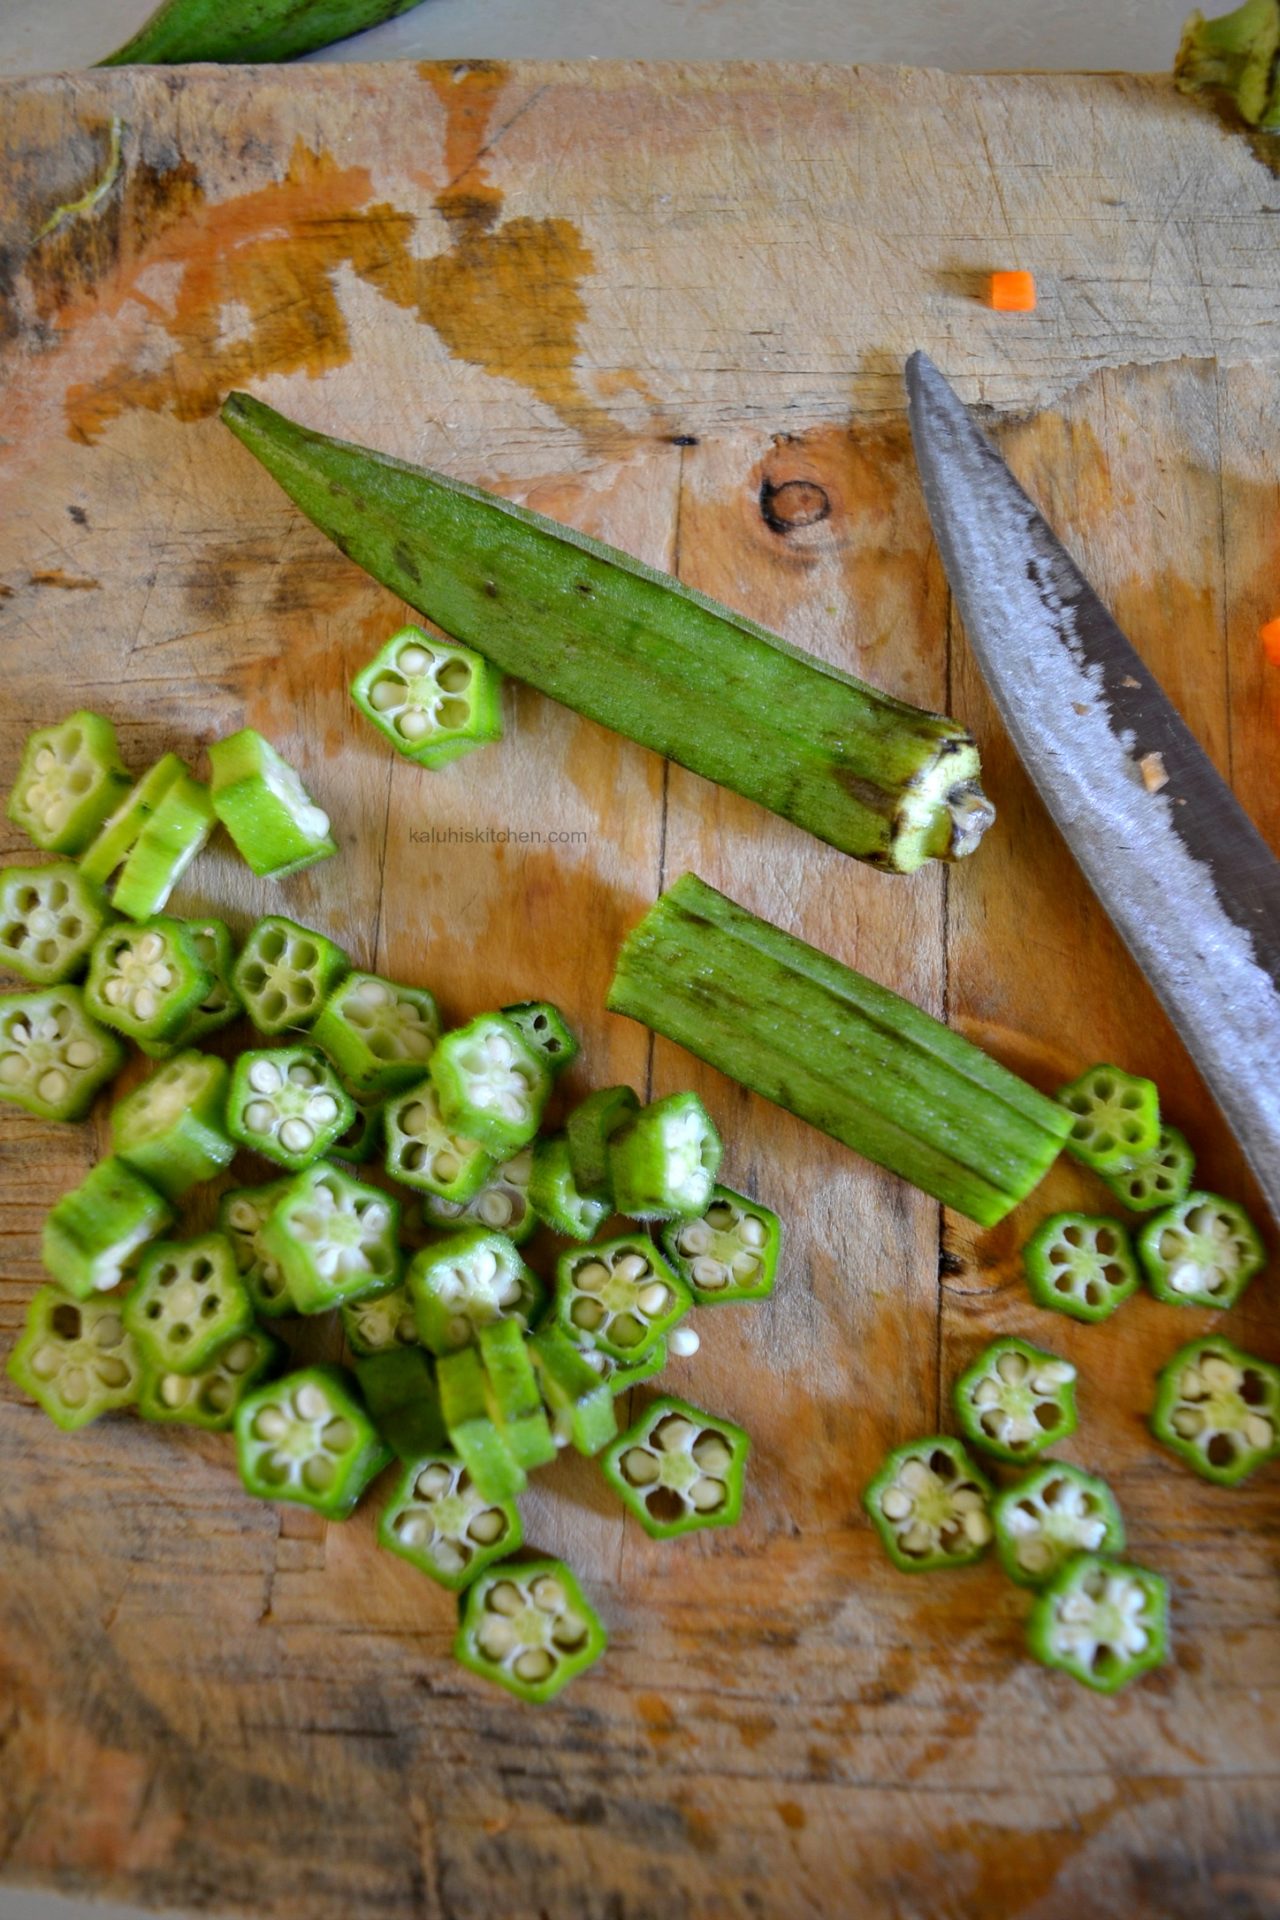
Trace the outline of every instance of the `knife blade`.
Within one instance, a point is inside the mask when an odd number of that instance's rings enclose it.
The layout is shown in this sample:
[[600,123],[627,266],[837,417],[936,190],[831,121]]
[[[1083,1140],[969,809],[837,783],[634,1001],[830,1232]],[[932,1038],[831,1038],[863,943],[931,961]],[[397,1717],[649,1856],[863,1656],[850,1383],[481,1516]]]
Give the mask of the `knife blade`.
[[1271,1212],[1280,1223],[1280,865],[1100,599],[933,362],[919,351],[906,364],[910,427],[930,520],[970,644],[1017,751],[1088,881],[1161,1000],[1253,1167]]

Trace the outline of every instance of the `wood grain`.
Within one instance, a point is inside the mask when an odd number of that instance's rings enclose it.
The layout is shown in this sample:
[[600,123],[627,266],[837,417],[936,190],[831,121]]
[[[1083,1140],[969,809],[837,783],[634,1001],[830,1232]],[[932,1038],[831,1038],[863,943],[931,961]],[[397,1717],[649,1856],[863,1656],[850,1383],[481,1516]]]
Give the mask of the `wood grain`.
[[[79,75],[0,88],[0,782],[30,726],[80,702],[112,714],[132,767],[250,722],[293,757],[339,826],[342,858],[272,889],[217,850],[201,858],[178,905],[226,911],[239,931],[271,903],[326,928],[365,963],[434,987],[451,1017],[538,992],[567,1006],[587,1043],[569,1092],[612,1081],[703,1091],[730,1142],[725,1175],[777,1205],[790,1229],[784,1281],[766,1307],[702,1316],[703,1351],[669,1371],[671,1387],[746,1423],[755,1438],[749,1503],[733,1532],[659,1547],[625,1523],[590,1462],[560,1462],[525,1498],[528,1536],[572,1558],[610,1625],[610,1656],[549,1711],[528,1714],[451,1664],[452,1603],[374,1544],[375,1501],[340,1528],[244,1498],[221,1439],[115,1421],[65,1441],[6,1383],[0,1394],[0,1877],[209,1913],[492,1920],[758,1920],[799,1916],[1252,1918],[1280,1912],[1278,1476],[1219,1494],[1158,1453],[1142,1428],[1154,1368],[1208,1319],[1137,1299],[1107,1328],[1079,1328],[1030,1308],[1016,1249],[1047,1206],[1099,1194],[1067,1166],[1012,1220],[984,1234],[601,1009],[617,941],[662,884],[685,867],[922,1002],[1047,1088],[1099,1056],[1154,1073],[1213,1185],[1257,1199],[1183,1051],[1084,885],[1010,752],[958,632],[917,489],[901,412],[900,359],[922,344],[992,416],[1003,445],[1275,846],[1278,684],[1256,647],[1256,624],[1279,607],[1276,182],[1263,153],[1157,81],[775,68],[460,66]],[[345,682],[403,612],[303,523],[213,415],[234,383],[315,424],[483,481],[626,547],[902,695],[961,714],[978,732],[1001,821],[976,860],[891,880],[521,689],[508,689],[508,741],[432,777],[395,760],[351,716]],[[1079,1360],[1083,1424],[1066,1452],[1113,1481],[1138,1554],[1174,1582],[1174,1661],[1125,1698],[1101,1703],[1023,1657],[1025,1598],[992,1569],[916,1582],[887,1566],[858,1503],[883,1448],[948,1420],[949,1379],[989,1336],[1009,1329]],[[102,1110],[81,1130],[0,1123],[0,1341],[9,1344],[37,1280],[40,1215],[104,1146]],[[997,319],[976,298],[991,266],[1034,267],[1040,312]],[[1274,1281],[1264,1276],[1226,1327],[1275,1360]],[[307,1352],[340,1352],[333,1329],[307,1329]],[[90,216],[57,213],[105,182]]]

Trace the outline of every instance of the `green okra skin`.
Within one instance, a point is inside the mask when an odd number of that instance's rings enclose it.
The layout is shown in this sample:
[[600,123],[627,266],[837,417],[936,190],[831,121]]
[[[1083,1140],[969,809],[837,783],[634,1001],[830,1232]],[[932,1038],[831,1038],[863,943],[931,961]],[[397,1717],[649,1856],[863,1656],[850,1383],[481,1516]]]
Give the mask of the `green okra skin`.
[[109,720],[88,710],[79,710],[57,725],[37,730],[28,737],[7,806],[8,818],[25,831],[35,845],[45,851],[74,855],[83,851],[128,790],[131,781],[121,762],[115,732]]
[[588,1337],[608,1356],[624,1362],[641,1359],[656,1341],[671,1331],[693,1304],[689,1289],[670,1267],[649,1237],[634,1233],[584,1247],[574,1247],[560,1256],[556,1269],[556,1317],[562,1330],[574,1342]]
[[378,1527],[378,1542],[451,1591],[462,1591],[489,1566],[515,1552],[524,1541],[519,1513],[511,1501],[490,1501],[479,1494],[463,1462],[450,1451],[427,1452],[408,1462],[387,1507],[383,1510]]
[[479,653],[426,634],[412,626],[397,632],[351,682],[351,695],[357,707],[402,755],[427,768],[438,768],[502,735],[501,677]]
[[964,1435],[975,1445],[999,1460],[1022,1465],[1075,1431],[1077,1421],[1075,1403],[1075,1365],[1012,1336],[994,1340],[954,1382],[952,1400]]
[[75,1300],[55,1286],[41,1287],[30,1302],[22,1335],[11,1351],[6,1368],[11,1378],[65,1432],[75,1431],[108,1412],[120,1410],[136,1401],[143,1373],[141,1358],[124,1322],[120,1295],[102,1294],[87,1300]]
[[551,1087],[551,1075],[540,1052],[529,1046],[520,1030],[503,1014],[485,1013],[440,1038],[431,1055],[429,1072],[443,1118],[459,1134],[479,1141],[494,1157],[505,1157],[527,1144],[536,1134]]
[[994,1489],[959,1441],[948,1436],[930,1435],[892,1450],[864,1492],[863,1503],[893,1564],[904,1572],[928,1572],[972,1564],[983,1556],[994,1537],[990,1510]]
[[607,1384],[611,1395],[615,1398],[664,1371],[669,1358],[665,1337],[660,1337],[637,1362],[621,1362],[603,1352],[588,1337],[583,1336],[575,1344],[578,1353],[600,1380]]
[[183,1424],[218,1433],[231,1429],[238,1404],[274,1369],[284,1350],[278,1342],[260,1328],[253,1327],[230,1338],[195,1374],[184,1374],[145,1365],[138,1395],[138,1410],[142,1418],[151,1422]]
[[426,1071],[441,1028],[435,997],[426,989],[407,987],[366,972],[350,972],[330,994],[311,1027],[312,1039],[332,1061],[347,1088],[354,1093],[386,1093],[402,1090],[420,1080]]
[[994,1225],[1036,1186],[1056,1157],[1073,1122],[1069,1113],[913,1004],[742,908],[687,873],[663,894],[623,944],[607,1000],[610,1009],[637,1019],[755,1091],[984,1225]]
[[530,1045],[540,1052],[552,1074],[557,1076],[568,1068],[579,1055],[579,1043],[559,1009],[551,1002],[520,1002],[504,1007],[502,1011],[516,1026]]
[[611,1139],[609,1147],[609,1181],[615,1210],[633,1218],[662,1220],[693,1217],[709,1203],[722,1153],[722,1140],[701,1101],[689,1091],[651,1102]]
[[229,1072],[224,1060],[193,1050],[177,1055],[114,1105],[109,1121],[116,1155],[169,1200],[175,1201],[197,1184],[212,1178],[232,1159],[235,1148],[225,1129],[224,1120]]
[[253,1328],[253,1306],[240,1276],[233,1246],[223,1233],[211,1232],[184,1242],[156,1242],[142,1255],[137,1282],[128,1294],[122,1310],[125,1325],[147,1367],[189,1375],[202,1370],[225,1343]]
[[459,1663],[479,1676],[499,1684],[521,1701],[539,1705],[553,1698],[567,1683],[597,1660],[606,1648],[606,1631],[573,1574],[560,1560],[543,1560],[490,1567],[469,1585],[464,1597],[454,1651]]
[[383,1112],[387,1172],[402,1184],[450,1203],[465,1204],[477,1195],[494,1171],[494,1160],[480,1141],[457,1132],[443,1117],[435,1086],[429,1079],[386,1100]]
[[1095,1691],[1109,1695],[1163,1662],[1167,1651],[1168,1585],[1163,1577],[1146,1569],[1100,1554],[1080,1554],[1071,1559],[1036,1598],[1027,1622],[1027,1644],[1035,1659],[1065,1672]]
[[474,1342],[482,1328],[505,1317],[513,1318],[524,1333],[537,1317],[545,1299],[542,1283],[524,1262],[514,1244],[502,1234],[471,1226],[447,1235],[415,1254],[407,1271],[407,1285],[414,1307],[421,1342],[439,1356]]
[[528,1349],[526,1329],[515,1319],[507,1318],[489,1323],[478,1330],[477,1343],[486,1378],[489,1409],[510,1452],[520,1467],[528,1471],[552,1462],[557,1451]]
[[1071,1112],[1072,1125],[1066,1141],[1067,1150],[1079,1161],[1102,1176],[1120,1174],[1158,1149],[1160,1138],[1159,1096],[1155,1082],[1106,1063],[1093,1066],[1057,1094],[1058,1101]]
[[1225,1309],[1236,1305],[1253,1277],[1265,1266],[1266,1252],[1260,1236],[1244,1209],[1237,1203],[1201,1189],[1189,1193],[1180,1202],[1147,1219],[1138,1235],[1138,1254],[1151,1292],[1164,1304]]
[[60,1197],[44,1220],[41,1252],[44,1266],[65,1294],[83,1300],[118,1287],[147,1243],[165,1233],[175,1218],[166,1198],[138,1172],[116,1157],[97,1162],[78,1187]]
[[328,814],[314,802],[289,762],[256,730],[248,728],[211,744],[208,750],[212,778],[210,791],[213,809],[250,868],[261,877],[284,877],[337,853]]
[[269,1037],[289,1029],[305,1030],[311,1028],[329,995],[349,970],[348,956],[336,943],[284,916],[272,915],[259,920],[249,933],[233,970],[233,983],[257,1032]]
[[611,1212],[608,1200],[591,1199],[579,1192],[573,1181],[567,1138],[561,1134],[539,1139],[532,1150],[532,1170],[529,1185],[529,1198],[532,1209],[552,1230],[580,1242],[589,1242]]
[[295,1173],[306,1170],[330,1150],[354,1120],[354,1104],[323,1057],[309,1045],[249,1051],[240,1055],[232,1072],[226,1111],[226,1128],[232,1139]]
[[516,1245],[522,1244],[537,1230],[538,1218],[531,1203],[531,1185],[535,1146],[528,1146],[493,1167],[482,1185],[465,1201],[449,1200],[427,1190],[422,1194],[421,1209],[426,1222],[441,1229],[452,1230],[472,1224],[501,1232]]
[[303,1315],[323,1312],[367,1294],[384,1291],[399,1280],[401,1261],[397,1240],[400,1212],[398,1200],[323,1160],[300,1172],[286,1188],[258,1235],[262,1250],[281,1270],[293,1309]]
[[1087,1323],[1097,1323],[1107,1318],[1140,1287],[1141,1276],[1128,1230],[1114,1218],[1065,1211],[1048,1217],[1037,1229],[1022,1251],[1031,1298],[1040,1306]]
[[676,1398],[664,1396],[647,1408],[636,1423],[611,1446],[601,1461],[605,1477],[651,1538],[669,1539],[701,1529],[731,1525],[740,1518],[750,1441],[742,1427]]
[[526,1486],[526,1476],[494,1419],[489,1400],[486,1373],[477,1348],[469,1345],[438,1357],[435,1368],[441,1408],[450,1445],[465,1465],[479,1493],[490,1501],[512,1500]]
[[136,921],[144,921],[162,911],[179,880],[210,837],[216,822],[208,789],[184,772],[174,781],[144,823],[116,881],[111,901],[119,912]]
[[363,1165],[380,1156],[384,1144],[383,1113],[384,1102],[382,1097],[361,1095],[344,1082],[344,1089],[352,1100],[354,1115],[352,1122],[330,1149],[333,1156],[350,1164]]
[[240,1402],[233,1417],[240,1477],[246,1491],[260,1498],[302,1504],[332,1520],[347,1519],[366,1487],[393,1458],[357,1393],[352,1376],[336,1366],[318,1365],[295,1371],[254,1391]]
[[383,1439],[401,1461],[412,1462],[445,1450],[448,1442],[432,1360],[419,1346],[402,1346],[356,1358],[355,1373],[365,1403]]
[[776,1214],[760,1203],[718,1184],[700,1215],[668,1223],[661,1232],[662,1245],[672,1265],[689,1288],[695,1304],[702,1306],[767,1298],[773,1293],[781,1245],[781,1224]]
[[1174,1355],[1159,1374],[1151,1424],[1153,1435],[1202,1477],[1221,1486],[1235,1486],[1280,1450],[1280,1369],[1256,1358],[1216,1334],[1188,1344]]
[[118,1036],[89,1015],[81,987],[69,984],[40,990],[0,995],[0,1100],[7,1100],[48,1121],[72,1121],[84,1117],[101,1086],[118,1072],[126,1056]]
[[258,1317],[276,1317],[294,1312],[284,1272],[262,1244],[262,1232],[280,1200],[292,1183],[290,1176],[257,1186],[228,1190],[219,1200],[218,1227],[232,1245],[238,1270]]
[[565,1124],[571,1174],[578,1192],[588,1199],[613,1203],[610,1180],[609,1147],[612,1139],[640,1110],[640,1102],[633,1089],[624,1085],[595,1090],[571,1111]]
[[1126,1542],[1123,1520],[1113,1494],[1104,1481],[1071,1464],[1055,1461],[1043,1464],[997,1494],[990,1508],[997,1554],[1004,1572],[1018,1584],[1036,1589],[1047,1584],[1080,1552],[1122,1553]]
[[34,986],[58,986],[78,976],[83,970],[96,937],[113,916],[99,888],[85,878],[75,863],[63,860],[41,867],[13,866],[0,870],[0,967],[15,971]]
[[193,0],[164,0],[135,36],[101,62],[101,66],[184,64],[199,62],[268,63],[288,61],[364,31],[411,10],[422,0],[302,0]]
[[1195,1156],[1184,1135],[1175,1127],[1163,1125],[1156,1148],[1120,1171],[1099,1175],[1113,1197],[1133,1212],[1148,1213],[1172,1205],[1184,1199],[1190,1191],[1195,1167]]
[[142,923],[117,922],[105,928],[94,943],[84,989],[85,1003],[91,1015],[138,1042],[172,1043],[215,988],[214,973],[206,963],[189,924],[174,918],[158,915]]
[[232,393],[221,417],[305,513],[348,555],[454,639],[474,647],[502,671],[799,824],[842,850],[891,870],[910,871],[932,858],[956,858],[975,847],[994,813],[980,790],[978,752],[965,728],[882,694],[631,557],[482,490],[302,428],[248,395]]
[[105,820],[93,839],[79,856],[80,869],[86,880],[103,887],[136,845],[143,828],[172,786],[183,777],[189,777],[190,771],[177,754],[169,752],[151,767],[136,783]]
[[590,1456],[598,1452],[614,1438],[618,1429],[611,1388],[607,1380],[585,1359],[572,1338],[558,1325],[548,1324],[530,1337],[530,1353],[557,1440],[571,1442],[577,1451]]

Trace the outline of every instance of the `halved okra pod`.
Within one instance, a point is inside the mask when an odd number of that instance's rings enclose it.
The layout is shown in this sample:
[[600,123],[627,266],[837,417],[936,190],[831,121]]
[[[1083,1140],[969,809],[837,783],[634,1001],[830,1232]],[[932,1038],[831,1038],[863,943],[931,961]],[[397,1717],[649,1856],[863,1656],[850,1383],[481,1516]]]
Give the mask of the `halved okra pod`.
[[420,1346],[398,1346],[356,1359],[355,1374],[366,1405],[383,1439],[401,1461],[411,1462],[446,1449],[448,1443],[432,1361]]
[[136,841],[126,857],[113,891],[112,902],[118,911],[137,921],[146,921],[162,910],[186,870],[209,838],[216,823],[208,788],[183,771],[167,790],[141,826]]
[[1254,1357],[1217,1335],[1184,1345],[1158,1375],[1156,1401],[1150,1418],[1153,1434],[1204,1478],[1224,1486],[1234,1486],[1280,1450],[1280,1369]]
[[181,778],[189,775],[189,769],[176,753],[169,752],[150,768],[127,793],[107,818],[78,858],[81,871],[90,882],[103,887],[136,845],[143,828],[172,786]]
[[1252,1278],[1265,1266],[1266,1248],[1244,1209],[1236,1203],[1205,1191],[1193,1191],[1175,1205],[1148,1219],[1138,1235],[1138,1251],[1149,1287],[1156,1298],[1167,1304],[1229,1309],[1238,1302]]
[[567,1138],[561,1134],[539,1139],[532,1150],[532,1170],[529,1186],[529,1200],[534,1212],[554,1231],[581,1242],[589,1241],[609,1215],[611,1208],[607,1200],[589,1198],[580,1192],[573,1181]]
[[260,919],[250,931],[234,968],[233,981],[253,1025],[264,1036],[273,1036],[288,1029],[310,1029],[330,993],[350,968],[347,954],[331,940],[283,916],[275,915]]
[[478,1139],[457,1132],[444,1120],[434,1084],[426,1079],[418,1085],[386,1100],[383,1113],[387,1171],[393,1178],[410,1187],[462,1205],[476,1195],[494,1170],[494,1160]]
[[201,1370],[224,1343],[253,1327],[253,1306],[239,1275],[234,1250],[224,1234],[212,1232],[185,1242],[158,1242],[143,1254],[136,1283],[127,1296],[123,1310],[125,1323],[145,1364],[155,1369],[189,1374]]
[[1164,1124],[1161,1129],[1157,1146],[1150,1152],[1136,1159],[1125,1169],[1101,1176],[1112,1195],[1132,1211],[1146,1213],[1174,1204],[1184,1199],[1191,1187],[1196,1159],[1185,1137],[1178,1129]]
[[420,1344],[412,1297],[406,1283],[399,1282],[389,1287],[340,1304],[340,1315],[345,1335],[353,1353],[362,1358]]
[[513,1243],[501,1234],[473,1226],[451,1234],[416,1253],[408,1267],[407,1280],[422,1343],[435,1354],[446,1354],[475,1340],[480,1328],[509,1315],[526,1331],[543,1304],[544,1292],[541,1282],[526,1265]]
[[295,1172],[302,1172],[330,1149],[354,1119],[354,1105],[327,1062],[313,1048],[300,1046],[249,1051],[239,1056],[232,1073],[226,1116],[227,1131],[236,1142]]
[[122,922],[106,927],[94,943],[84,990],[85,1004],[94,1017],[139,1042],[173,1040],[214,987],[214,975],[202,958],[189,924],[173,918],[158,916],[141,924]]
[[535,1147],[529,1146],[496,1165],[471,1198],[465,1201],[447,1200],[429,1191],[422,1193],[421,1210],[425,1220],[435,1227],[452,1229],[472,1224],[503,1232],[515,1245],[523,1244],[537,1228],[538,1218],[531,1204],[531,1184]]
[[124,1323],[120,1295],[100,1295],[87,1300],[74,1300],[55,1286],[39,1288],[28,1308],[24,1330],[8,1359],[8,1374],[64,1432],[75,1431],[105,1413],[129,1406],[136,1400],[142,1376],[142,1361]]
[[168,1202],[142,1175],[116,1157],[97,1162],[79,1186],[61,1197],[46,1217],[42,1232],[42,1259],[46,1269],[64,1292],[80,1300],[118,1287],[145,1245],[167,1230],[175,1218]]
[[37,730],[28,737],[7,807],[8,816],[42,850],[75,855],[84,849],[129,788],[130,779],[121,762],[115,732],[110,722],[96,713],[81,709],[53,727]]
[[1160,1136],[1159,1096],[1154,1082],[1107,1064],[1096,1065],[1060,1091],[1057,1098],[1072,1116],[1072,1126],[1065,1143],[1069,1153],[1100,1175],[1119,1174],[1157,1149]]
[[494,1681],[521,1700],[539,1704],[554,1698],[570,1680],[594,1663],[606,1648],[606,1632],[571,1571],[560,1561],[551,1559],[490,1568],[468,1587],[453,1652],[460,1663],[478,1676]]
[[515,1552],[524,1541],[520,1517],[513,1502],[487,1500],[478,1492],[465,1465],[452,1452],[438,1452],[408,1463],[378,1524],[378,1541],[450,1591],[461,1591],[495,1562]]
[[94,940],[113,915],[99,889],[85,879],[73,861],[61,861],[42,867],[11,866],[0,872],[0,964],[37,986],[57,985],[72,979],[83,970]]
[[293,1309],[302,1314],[323,1312],[365,1294],[387,1288],[399,1279],[401,1260],[398,1246],[399,1204],[393,1197],[324,1161],[298,1174],[286,1187],[258,1237],[263,1251],[280,1267]]
[[178,1423],[218,1432],[230,1430],[238,1406],[271,1369],[282,1351],[278,1342],[260,1328],[253,1327],[229,1339],[195,1373],[187,1374],[145,1366],[138,1396],[138,1411],[145,1420],[162,1423]]
[[170,1200],[177,1200],[193,1186],[214,1176],[231,1161],[235,1150],[224,1124],[229,1073],[226,1063],[218,1057],[196,1051],[180,1053],[112,1107],[110,1119],[113,1145],[117,1156]]
[[745,1431],[735,1424],[675,1398],[664,1396],[648,1407],[638,1421],[609,1448],[601,1463],[606,1478],[651,1537],[664,1540],[704,1528],[731,1525],[740,1517],[750,1441]]
[[930,1571],[971,1564],[985,1553],[994,1535],[990,1513],[993,1488],[959,1441],[947,1436],[927,1436],[892,1450],[864,1492],[863,1503],[893,1564],[903,1571]]
[[692,1295],[648,1237],[630,1234],[582,1249],[570,1249],[559,1258],[556,1269],[556,1318],[567,1336],[575,1341],[588,1335],[606,1354],[623,1361],[638,1359],[682,1318],[692,1305]]
[[675,1270],[688,1286],[696,1304],[703,1305],[767,1298],[774,1288],[781,1243],[781,1222],[770,1209],[719,1184],[702,1212],[694,1218],[674,1221],[662,1229],[661,1242]]
[[46,1120],[67,1121],[83,1118],[101,1086],[121,1068],[125,1051],[117,1036],[90,1017],[80,987],[64,985],[37,991],[0,995],[0,1097]]
[[440,1032],[439,1014],[433,995],[425,989],[407,987],[368,973],[352,972],[332,991],[312,1026],[312,1040],[328,1055],[348,1089],[370,1093],[399,1091],[422,1079]]
[[608,1444],[618,1431],[612,1393],[608,1382],[583,1356],[573,1340],[556,1324],[542,1327],[529,1341],[530,1352],[544,1400],[552,1416],[554,1436],[558,1443],[572,1443],[577,1451],[591,1456]]
[[483,657],[470,649],[407,626],[394,634],[351,682],[351,695],[357,707],[402,755],[427,768],[437,768],[502,735],[501,676]]
[[1031,1298],[1042,1308],[1061,1312],[1085,1323],[1097,1323],[1109,1317],[1140,1285],[1140,1272],[1130,1237],[1122,1223],[1109,1217],[1065,1211],[1047,1218],[1024,1246],[1023,1259]]
[[550,1090],[551,1076],[541,1056],[530,1047],[516,1026],[504,1015],[489,1012],[442,1036],[432,1053],[429,1070],[444,1121],[459,1134],[477,1140],[492,1156],[505,1157],[527,1144],[536,1134]]
[[526,1486],[526,1476],[494,1418],[484,1366],[476,1346],[464,1346],[441,1356],[435,1362],[441,1409],[450,1445],[464,1462],[481,1496],[493,1500],[511,1500]]
[[294,768],[257,732],[248,728],[210,745],[208,752],[212,776],[211,797],[213,808],[248,865],[261,877],[283,877],[336,853],[328,815],[311,799]]
[[621,1085],[596,1090],[571,1111],[566,1121],[566,1137],[572,1176],[577,1189],[585,1198],[612,1203],[609,1160],[609,1146],[614,1137],[641,1110],[638,1098],[630,1086]]
[[1036,1599],[1027,1622],[1027,1643],[1032,1655],[1045,1665],[1064,1671],[1098,1693],[1113,1694],[1137,1676],[1162,1664],[1167,1648],[1167,1581],[1149,1570],[1102,1555],[1084,1554],[1071,1559]]
[[1070,1559],[1080,1552],[1122,1553],[1125,1543],[1123,1520],[1113,1494],[1105,1482],[1077,1467],[1061,1462],[1047,1462],[996,1495],[991,1510],[997,1555],[1006,1574],[1018,1584],[1038,1588],[1054,1578]]
[[570,1066],[579,1053],[579,1043],[559,1009],[553,1003],[529,1001],[511,1004],[500,1010],[520,1031],[528,1044],[540,1053],[552,1075],[557,1076]]
[[525,1328],[516,1318],[504,1317],[479,1328],[477,1344],[485,1372],[490,1410],[513,1458],[522,1469],[530,1470],[550,1463],[557,1451],[528,1348]]
[[615,1210],[636,1219],[665,1219],[689,1217],[700,1212],[709,1202],[722,1154],[721,1138],[698,1096],[683,1091],[648,1104],[611,1139],[609,1147],[609,1181]]
[[321,1365],[304,1368],[258,1389],[239,1403],[234,1421],[239,1472],[246,1491],[260,1498],[302,1504],[335,1521],[349,1516],[367,1485],[393,1457],[353,1390],[350,1376],[337,1367]]
[[293,1307],[283,1270],[262,1244],[262,1231],[292,1181],[287,1177],[253,1187],[229,1190],[219,1199],[218,1228],[230,1240],[239,1272],[257,1314],[268,1318],[292,1313]]
[[957,1379],[953,1388],[953,1403],[963,1432],[973,1443],[1000,1460],[1017,1464],[1027,1462],[1076,1430],[1075,1388],[1076,1370],[1072,1364],[1012,1336],[994,1340]]

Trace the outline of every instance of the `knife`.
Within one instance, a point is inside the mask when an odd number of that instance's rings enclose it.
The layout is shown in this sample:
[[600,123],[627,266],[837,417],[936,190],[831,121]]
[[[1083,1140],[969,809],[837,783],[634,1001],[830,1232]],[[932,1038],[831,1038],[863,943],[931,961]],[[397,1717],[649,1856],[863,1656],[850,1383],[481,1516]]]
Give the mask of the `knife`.
[[970,644],[1014,745],[1083,872],[1161,1000],[1256,1173],[1272,1215],[1280,1222],[1280,865],[1070,556],[932,361],[917,351],[906,365],[911,433],[929,516]]

